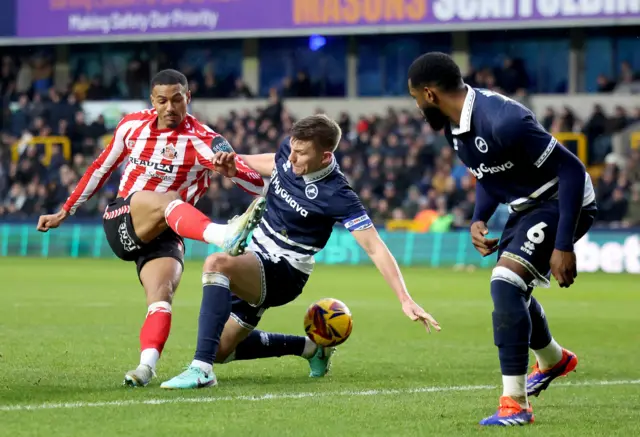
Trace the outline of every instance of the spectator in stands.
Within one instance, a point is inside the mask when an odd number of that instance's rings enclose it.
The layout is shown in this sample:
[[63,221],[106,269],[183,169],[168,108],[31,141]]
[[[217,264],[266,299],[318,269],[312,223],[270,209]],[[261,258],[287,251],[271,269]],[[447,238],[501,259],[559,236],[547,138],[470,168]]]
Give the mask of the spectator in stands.
[[603,93],[609,93],[613,91],[616,85],[616,83],[605,76],[605,75],[602,74],[598,76],[597,80],[598,92]]
[[295,80],[292,81],[291,86],[291,90],[292,96],[297,97],[313,97],[313,89],[312,85],[311,80],[306,72],[301,70],[297,74]]
[[526,89],[528,85],[528,78],[521,59],[515,60],[509,57],[505,57],[502,69],[498,71],[497,82],[501,89],[509,95],[515,94],[520,89]]
[[6,95],[8,90],[15,90],[15,84],[16,76],[15,65],[11,57],[7,56],[2,57],[2,62],[0,66],[0,95]]
[[640,227],[640,183],[636,183],[632,185],[629,202],[626,213],[624,217],[622,225],[625,227]]
[[595,140],[597,138],[602,135],[607,131],[608,127],[607,128],[608,121],[603,109],[601,105],[596,104],[591,115],[591,116],[585,124],[582,131],[585,135],[589,144],[592,144]]
[[39,52],[32,57],[33,73],[33,92],[38,95],[45,96],[53,84],[53,71],[52,60],[43,52]]
[[19,106],[12,116],[11,131],[12,134],[17,137],[21,135],[24,131],[28,129],[29,125],[30,116],[29,111],[29,100],[27,94],[22,94],[19,99]]
[[234,83],[235,85],[234,89],[231,91],[230,96],[232,98],[253,98],[254,96],[249,88],[241,78],[237,78]]
[[100,75],[95,75],[92,79],[86,92],[86,99],[91,101],[104,100],[108,98],[108,94],[107,90],[104,86]]
[[25,94],[30,92],[32,88],[33,80],[33,71],[29,57],[24,56],[20,58],[20,66],[17,74],[16,83],[16,92],[20,94]]
[[618,132],[624,129],[629,125],[629,120],[626,111],[623,107],[618,105],[614,110],[614,115],[611,120],[610,131],[613,133]]
[[73,85],[72,92],[77,100],[81,102],[86,100],[88,92],[91,86],[91,84],[85,74],[80,74],[78,78]]
[[640,93],[640,74],[633,71],[631,64],[627,61],[622,61],[620,68],[620,76],[617,84],[614,90],[615,93],[624,94],[636,94]]

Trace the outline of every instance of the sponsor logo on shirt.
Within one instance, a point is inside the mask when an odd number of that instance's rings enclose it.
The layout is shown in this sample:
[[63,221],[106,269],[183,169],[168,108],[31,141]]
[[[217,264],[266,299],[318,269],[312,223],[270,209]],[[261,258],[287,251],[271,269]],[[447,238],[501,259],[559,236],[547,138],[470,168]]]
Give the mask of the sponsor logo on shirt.
[[488,166],[483,163],[477,168],[468,168],[471,172],[478,180],[483,178],[485,174],[491,174],[500,173],[511,169],[515,166],[511,161],[505,163],[497,166]]

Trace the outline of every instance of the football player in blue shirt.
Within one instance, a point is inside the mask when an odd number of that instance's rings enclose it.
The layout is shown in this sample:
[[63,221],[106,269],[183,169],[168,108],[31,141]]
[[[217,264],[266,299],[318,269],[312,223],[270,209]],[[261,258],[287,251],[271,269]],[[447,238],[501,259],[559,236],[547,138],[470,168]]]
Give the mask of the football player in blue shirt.
[[[314,115],[300,120],[293,126],[290,137],[281,144],[277,153],[243,156],[249,166],[271,180],[266,197],[266,210],[259,225],[254,232],[246,254],[235,257],[222,253],[211,254],[206,260],[203,269],[203,295],[199,319],[197,347],[194,359],[186,371],[160,386],[172,389],[200,388],[217,384],[212,367],[213,363],[290,355],[297,355],[309,359],[312,377],[323,377],[328,369],[333,348],[320,347],[306,337],[262,332],[255,329],[266,309],[287,304],[300,295],[314,267],[314,255],[324,248],[336,222],[342,223],[366,252],[401,302],[403,312],[412,320],[420,320],[430,332],[430,327],[441,330],[436,320],[411,299],[395,259],[379,236],[361,202],[341,172],[333,154],[342,135],[337,123],[324,115]],[[229,154],[218,154],[219,159],[229,164],[226,176],[235,173],[235,161]]]
[[[570,287],[577,275],[574,245],[591,227],[596,213],[595,196],[591,180],[583,164],[540,125],[530,110],[509,98],[488,90],[472,88],[464,83],[459,68],[450,56],[432,51],[414,60],[408,71],[409,91],[431,127],[437,131],[442,129],[461,160],[476,177],[476,203],[470,231],[473,244],[483,257],[498,252],[498,262],[491,275],[491,294],[494,306],[493,317],[494,342],[498,348],[504,388],[497,413],[481,421],[481,425],[511,426],[532,423],[535,419],[527,396],[538,396],[553,380],[574,370],[578,361],[575,354],[561,347],[551,336],[542,307],[531,294],[534,286],[549,287],[549,271],[562,287]],[[508,204],[510,216],[500,239],[489,238],[486,223],[500,204]],[[533,350],[538,361],[527,378],[528,348]]]

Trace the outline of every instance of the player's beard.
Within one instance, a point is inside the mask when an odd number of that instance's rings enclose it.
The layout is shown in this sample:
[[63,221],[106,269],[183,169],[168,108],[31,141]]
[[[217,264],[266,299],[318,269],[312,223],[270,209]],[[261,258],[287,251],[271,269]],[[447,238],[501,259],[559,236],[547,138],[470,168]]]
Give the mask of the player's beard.
[[443,129],[448,121],[448,117],[436,106],[425,105],[421,109],[424,117],[434,131],[439,131]]

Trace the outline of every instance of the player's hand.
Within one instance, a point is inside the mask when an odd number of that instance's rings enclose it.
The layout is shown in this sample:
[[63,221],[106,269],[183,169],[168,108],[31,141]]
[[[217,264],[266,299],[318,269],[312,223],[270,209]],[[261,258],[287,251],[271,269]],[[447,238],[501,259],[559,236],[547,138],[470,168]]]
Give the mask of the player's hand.
[[55,214],[45,215],[40,216],[38,221],[37,230],[41,232],[46,232],[50,229],[58,228],[69,215],[68,211],[62,210]]
[[485,223],[486,222],[478,221],[471,225],[470,231],[472,239],[472,243],[478,252],[484,257],[485,257],[495,252],[498,248],[499,239],[495,238],[485,238],[489,231]]
[[408,300],[402,304],[402,308],[404,313],[413,321],[419,321],[423,323],[428,333],[431,333],[431,326],[437,331],[441,330],[439,323],[428,313],[412,300]]
[[216,171],[222,175],[228,178],[232,178],[236,176],[237,170],[235,160],[236,154],[232,152],[216,152],[213,158],[213,164]]
[[574,280],[577,276],[576,254],[572,251],[568,252],[555,249],[552,254],[550,262],[551,272],[552,274],[558,282],[559,286],[563,288],[568,287],[573,284]]

